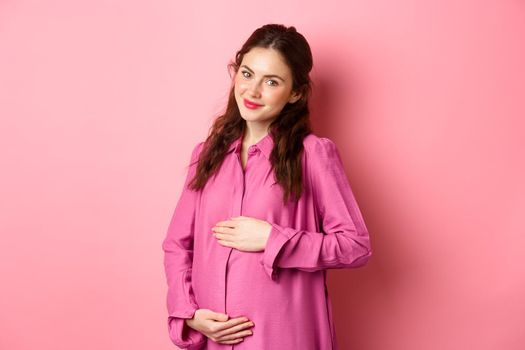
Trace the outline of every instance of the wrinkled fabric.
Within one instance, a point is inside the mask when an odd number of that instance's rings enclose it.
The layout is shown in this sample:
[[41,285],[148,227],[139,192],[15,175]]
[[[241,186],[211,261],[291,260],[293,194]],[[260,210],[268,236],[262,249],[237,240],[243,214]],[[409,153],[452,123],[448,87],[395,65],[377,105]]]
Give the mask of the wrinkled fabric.
[[[268,134],[257,143],[249,147],[246,168],[242,169],[240,157],[242,136],[231,144],[217,175],[211,177],[202,191],[196,192],[186,187],[195,173],[198,157],[205,143],[201,142],[194,147],[182,192],[176,206],[163,243],[165,273],[168,285],[167,302],[169,336],[173,343],[183,349],[206,349],[267,350],[278,349],[321,350],[338,349],[332,315],[332,307],[326,284],[326,269],[355,268],[365,265],[372,254],[368,232],[346,176],[338,149],[332,140],[311,134],[303,140],[302,167],[303,194],[297,202],[292,198],[284,205],[282,199],[284,190],[276,183],[269,158],[274,144],[272,136]],[[272,226],[265,250],[260,252],[246,252],[220,245],[210,229],[218,222],[242,215],[268,221]],[[244,341],[233,345],[219,344],[187,326],[184,320],[192,317],[199,307],[227,314],[231,318],[245,316],[254,322],[253,334],[244,337]]]

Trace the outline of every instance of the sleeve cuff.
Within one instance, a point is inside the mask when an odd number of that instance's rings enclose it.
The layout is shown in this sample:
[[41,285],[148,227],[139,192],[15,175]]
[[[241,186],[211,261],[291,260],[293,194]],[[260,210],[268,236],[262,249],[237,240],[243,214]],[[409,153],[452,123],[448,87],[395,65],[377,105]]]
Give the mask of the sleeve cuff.
[[264,252],[260,261],[266,273],[270,279],[275,280],[277,279],[277,270],[276,261],[279,253],[284,245],[288,240],[288,238],[283,232],[282,228],[278,225],[274,223],[270,223],[272,227]]
[[196,309],[186,311],[178,314],[182,316],[182,317],[172,315],[168,316],[168,327],[170,338],[175,345],[181,349],[196,350],[204,349],[207,340],[205,335],[197,331],[186,325],[185,320],[192,318],[196,310]]

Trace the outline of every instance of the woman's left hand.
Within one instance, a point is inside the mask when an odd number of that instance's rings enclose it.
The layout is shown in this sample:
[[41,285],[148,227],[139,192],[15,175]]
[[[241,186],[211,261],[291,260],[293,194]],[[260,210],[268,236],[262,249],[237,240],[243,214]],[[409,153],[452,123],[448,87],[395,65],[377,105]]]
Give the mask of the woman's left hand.
[[221,245],[234,248],[243,251],[256,252],[265,250],[266,244],[272,228],[272,225],[266,221],[257,219],[252,217],[238,216],[227,220],[218,222],[212,229],[214,236]]

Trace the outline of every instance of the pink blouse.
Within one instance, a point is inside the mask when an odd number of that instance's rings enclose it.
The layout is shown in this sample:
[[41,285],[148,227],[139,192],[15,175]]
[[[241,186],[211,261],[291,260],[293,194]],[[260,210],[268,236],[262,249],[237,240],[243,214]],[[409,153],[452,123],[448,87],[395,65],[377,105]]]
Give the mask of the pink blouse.
[[[365,265],[372,254],[368,232],[346,176],[339,153],[333,140],[311,134],[305,138],[302,162],[304,192],[299,201],[282,202],[283,189],[275,182],[269,159],[273,144],[272,136],[268,133],[263,139],[249,147],[246,168],[242,169],[240,158],[242,136],[231,144],[217,176],[210,178],[202,192],[188,190],[187,185],[195,173],[198,158],[204,143],[200,142],[193,150],[184,186],[162,244],[168,289],[167,295],[168,325],[169,336],[173,343],[182,349],[224,349],[271,350],[275,349],[318,350],[338,349],[332,315],[332,308],[326,285],[326,269],[353,268]],[[220,245],[210,229],[217,223],[237,216],[249,216],[269,222],[272,226],[265,250],[258,252],[246,252]],[[199,307],[227,314],[232,318],[244,316],[253,321],[252,334],[244,337],[244,341],[234,345],[219,344],[184,324],[184,319],[191,318]]]

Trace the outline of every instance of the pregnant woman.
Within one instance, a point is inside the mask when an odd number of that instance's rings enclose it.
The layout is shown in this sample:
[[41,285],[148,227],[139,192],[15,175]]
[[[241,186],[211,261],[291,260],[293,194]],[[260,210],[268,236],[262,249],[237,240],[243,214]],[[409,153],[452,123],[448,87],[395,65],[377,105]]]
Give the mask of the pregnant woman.
[[224,113],[216,118],[205,141],[198,143],[193,149],[183,188],[163,242],[164,264],[168,287],[167,300],[169,336],[173,343],[183,349],[306,350],[338,350],[332,314],[332,307],[326,285],[327,269],[354,268],[366,265],[372,253],[368,232],[346,176],[338,149],[331,139],[314,135],[310,127],[308,103],[311,91],[310,72],[314,63],[308,42],[295,28],[276,24],[267,24],[254,31],[228,66],[233,74],[228,101]]

